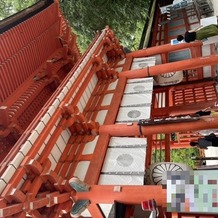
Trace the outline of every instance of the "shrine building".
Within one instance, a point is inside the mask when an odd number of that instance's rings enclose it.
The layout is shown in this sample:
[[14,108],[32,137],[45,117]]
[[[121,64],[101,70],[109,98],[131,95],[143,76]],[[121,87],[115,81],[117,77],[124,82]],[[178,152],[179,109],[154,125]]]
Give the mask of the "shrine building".
[[[146,34],[142,40],[141,49],[126,53],[114,31],[108,26],[97,34],[83,55],[76,44],[76,36],[72,31],[60,8],[59,0],[44,0],[0,22],[0,83],[0,217],[11,218],[33,217],[37,218],[50,217],[72,217],[72,207],[78,202],[89,202],[77,217],[91,217],[95,218],[114,217],[131,218],[154,217],[158,214],[159,218],[184,217],[213,218],[218,217],[218,191],[217,187],[218,169],[217,165],[192,168],[184,163],[176,163],[171,160],[171,150],[176,149],[190,148],[190,142],[204,136],[205,131],[218,134],[218,115],[197,116],[195,113],[209,107],[211,111],[216,111],[218,99],[217,71],[218,67],[218,36],[211,37],[204,41],[178,42],[177,35],[201,25],[217,24],[217,18],[214,13],[213,1],[207,0],[151,0],[149,19],[145,22]],[[77,177],[89,186],[88,190],[79,191],[73,188],[70,181],[71,177]],[[144,209],[146,202],[156,203],[153,208]],[[160,155],[160,158],[155,155],[157,151]]]

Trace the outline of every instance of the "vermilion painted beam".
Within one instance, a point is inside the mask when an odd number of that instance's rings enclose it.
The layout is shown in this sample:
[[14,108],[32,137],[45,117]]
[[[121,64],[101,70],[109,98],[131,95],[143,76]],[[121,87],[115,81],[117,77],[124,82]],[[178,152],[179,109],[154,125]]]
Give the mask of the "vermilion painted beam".
[[0,115],[1,119],[0,120],[0,124],[6,127],[6,125],[7,127],[10,121],[9,120],[8,107],[6,106],[0,106]]
[[66,174],[68,168],[70,164],[68,161],[67,166],[68,167],[64,167],[65,163],[65,161],[63,162],[64,161],[59,161],[56,166],[55,168],[55,172],[57,172],[60,176],[64,177]]
[[214,65],[218,63],[218,55],[209,55],[211,56],[200,57],[174,62],[162,64],[161,67],[158,65],[153,66],[142,69],[132,70],[121,72],[119,75],[119,77],[126,77],[129,79],[137,78],[141,78],[158,75],[170,72],[173,72],[183,70],[187,70],[199,68],[205,66]]
[[133,62],[133,57],[129,56],[127,58],[126,56],[125,64],[123,66],[123,70],[121,71],[125,71],[130,69],[131,68],[132,60]]
[[26,218],[26,213],[23,211],[21,212],[17,214],[16,213],[16,218]]
[[[71,210],[72,206],[72,200],[69,200],[69,201],[62,203],[59,204],[55,206],[55,212],[56,210],[58,214],[62,214],[62,215],[64,214],[63,218],[64,217],[68,217],[66,214]],[[70,218],[70,215],[69,216]]]
[[166,44],[158,46],[156,46],[144,49],[139,50],[126,54],[127,59],[128,58],[130,57],[134,58],[150,56],[163,53],[166,53],[182,49],[184,49],[198,46],[202,46],[204,44],[200,41],[195,41],[197,42],[189,43],[181,43],[176,45]]
[[74,191],[73,189],[72,191],[72,189],[68,181],[69,180],[64,179],[66,180],[60,181],[59,182],[54,184],[55,189],[60,191],[63,192],[63,191],[67,192],[71,192],[73,195]]
[[[23,167],[27,170],[25,171],[30,171],[30,170],[36,175],[40,175],[43,169],[42,165],[36,160],[32,159],[30,161],[28,155],[23,161],[22,166],[25,166]],[[28,161],[25,161],[26,160]]]
[[16,188],[15,188],[9,184],[10,185],[7,185],[3,192],[1,196],[5,198],[4,199],[8,202],[12,202],[13,201],[18,202],[20,203],[25,201],[26,197],[26,195],[21,191]]
[[36,210],[32,210],[28,213],[34,218],[43,218],[43,216],[36,208]]
[[[61,109],[57,109],[59,110],[56,110],[44,129],[44,130],[37,139],[37,140],[34,144],[34,145],[31,149],[28,154],[29,157],[33,158],[37,155],[38,151],[42,144],[43,144],[50,133],[52,128],[54,127],[56,123],[58,118],[61,117],[62,112]],[[55,136],[56,140],[60,136],[56,134]],[[46,158],[47,157],[43,156],[43,160],[40,160],[43,162]],[[55,140],[53,139],[52,139],[53,141]]]
[[198,111],[203,110],[207,108],[209,109],[207,110],[217,110],[217,108],[213,106],[215,102],[213,99],[212,101],[202,102],[195,103],[186,105],[174,106],[163,108],[156,108],[152,109],[152,117],[156,117],[171,116],[186,115],[190,115],[195,113]]
[[193,114],[198,111],[206,109],[207,107],[211,107],[207,110],[217,110],[217,108],[213,106],[215,102],[214,100],[210,101],[204,102],[203,103],[201,102],[193,104],[179,106],[169,107],[168,110],[168,114],[172,116],[180,115],[185,114]]
[[102,203],[109,204],[114,203],[114,200],[124,203],[133,204],[138,204],[144,201],[152,199],[155,199],[158,205],[162,206],[166,206],[166,189],[162,189],[162,185],[157,185],[131,186],[120,186],[122,191],[118,192],[114,192],[114,185],[92,185],[90,191],[88,192],[77,192],[76,196],[77,200],[81,199],[85,199],[89,200],[93,203]]
[[152,143],[152,136],[151,135],[147,137],[147,142],[146,153],[145,166],[146,170],[151,164],[152,150],[152,145],[151,147]]
[[31,186],[29,186],[29,188],[28,192],[31,193],[31,197],[35,197],[39,191],[39,190],[43,183],[43,181],[41,177],[35,177],[32,183],[31,182]]
[[25,174],[26,172],[24,168],[25,167],[21,167],[17,169],[15,173],[14,172],[12,179],[11,177],[10,183],[12,186],[17,187],[20,182]]
[[[39,162],[42,163],[46,160],[51,152],[51,151],[53,148],[55,144],[55,143],[63,130],[64,129],[60,126],[57,126],[53,134],[52,135],[52,136],[44,149],[41,155],[38,159]],[[38,148],[41,146],[37,145],[39,146]]]
[[63,182],[63,178],[60,176],[55,172],[51,170],[52,171],[46,172],[40,176],[44,179],[43,180],[47,181],[45,180],[47,180],[52,184],[58,183],[56,184],[58,184]]
[[90,164],[87,174],[86,172],[85,182],[89,184],[97,184],[102,166],[105,156],[107,149],[107,148],[110,138],[111,137],[107,134],[100,134],[95,150],[95,152],[93,155],[92,160],[90,163]]
[[122,99],[124,91],[126,84],[126,78],[120,78],[117,85],[116,90],[112,99],[109,110],[108,111],[107,115],[105,119],[105,124],[111,124],[115,122],[117,114],[119,109],[120,103]]
[[37,209],[41,208],[49,204],[49,198],[45,197],[46,198],[35,199],[32,201],[28,202],[28,208],[32,211],[36,210]]
[[63,194],[58,194],[58,195],[53,198],[55,199],[53,199],[55,204],[58,204],[63,203],[69,200],[71,195],[69,194],[71,193],[61,193]]
[[13,204],[8,206],[4,208],[0,208],[0,215],[1,215],[0,217],[6,217],[19,213],[23,210],[23,203],[18,203],[20,204]]
[[4,198],[0,198],[0,208],[3,208],[7,206],[7,202]]
[[170,156],[171,152],[170,147],[171,149],[170,140],[170,134],[168,133],[169,134],[165,134],[165,160],[166,162],[170,162],[170,158],[171,160]]
[[[141,129],[141,133],[146,136],[148,136],[152,134],[163,133],[169,133],[176,132],[189,131],[191,126],[192,131],[198,130],[218,128],[218,116],[215,116],[211,117],[205,117],[193,122],[185,122],[166,124],[161,124],[146,126],[142,126]],[[133,136],[140,135],[139,127],[136,123],[132,123],[134,124],[130,126],[126,124],[118,124],[106,125],[100,126],[99,131],[100,134],[104,133],[108,134],[112,136]]]
[[92,203],[91,203],[88,208],[89,212],[91,213],[92,217],[99,218],[104,218],[105,217],[101,212],[99,208],[96,204]]
[[[76,138],[75,136],[71,136],[70,139],[69,139],[67,144],[60,158],[59,163],[62,163],[66,161],[69,162],[68,156],[69,158],[69,153],[73,153],[74,155],[76,148],[76,146],[72,146],[73,143],[74,145]],[[55,171],[58,172],[57,167],[56,167]]]

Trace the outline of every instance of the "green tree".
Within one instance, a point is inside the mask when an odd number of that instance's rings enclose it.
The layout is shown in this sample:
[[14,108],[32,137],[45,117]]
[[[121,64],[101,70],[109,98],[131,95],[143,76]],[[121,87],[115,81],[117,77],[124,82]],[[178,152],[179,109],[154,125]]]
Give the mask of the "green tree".
[[82,51],[85,51],[87,47],[90,43],[94,36],[96,31],[100,31],[105,28],[106,25],[110,25],[111,30],[112,28],[116,35],[120,40],[122,45],[129,48],[129,49],[136,50],[138,47],[144,25],[147,15],[150,0],[139,0],[135,1],[129,0],[78,0],[63,0],[61,3],[61,7],[73,30],[78,36],[78,43],[80,46]]
[[0,0],[0,20],[1,20],[10,16],[36,3],[37,2],[41,1],[39,0]]
[[[190,148],[184,149],[186,148],[182,148],[180,149],[172,149],[171,152],[171,162],[184,163],[192,167],[196,166],[195,165],[195,161],[191,159],[191,157],[195,157],[200,155],[199,153],[199,149],[197,148]],[[165,151],[160,152],[160,150],[157,150],[153,152],[152,157],[153,162],[155,162],[156,159],[156,162],[164,162],[165,158]]]

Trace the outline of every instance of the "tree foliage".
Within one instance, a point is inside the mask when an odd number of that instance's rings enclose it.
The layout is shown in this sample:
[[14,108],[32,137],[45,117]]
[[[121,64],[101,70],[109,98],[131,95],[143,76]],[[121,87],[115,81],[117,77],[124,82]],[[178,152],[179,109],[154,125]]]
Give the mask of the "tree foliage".
[[[186,148],[182,148],[180,149],[172,149],[171,152],[171,162],[184,163],[192,167],[196,166],[195,165],[195,161],[190,158],[195,157],[200,156],[199,151],[199,149],[195,148],[190,148],[184,149]],[[155,155],[155,152],[153,152],[152,157],[153,162],[160,162],[164,162],[165,159],[164,154],[165,156],[164,151],[160,152],[161,151],[157,150]],[[156,161],[155,160],[156,158]]]
[[[78,36],[78,43],[81,49],[81,51],[85,51],[90,43],[93,39],[95,35],[96,31],[100,31],[105,28],[106,25],[109,25],[111,29],[113,29],[116,35],[120,40],[122,45],[132,50],[136,50],[138,47],[143,29],[147,16],[150,0],[139,0],[135,1],[129,0],[66,0],[60,0],[60,4],[63,11],[73,30]],[[0,0],[0,20],[10,16],[40,1],[41,0]]]
[[0,0],[0,20],[1,20],[10,16],[36,3],[37,2],[41,1],[39,0]]
[[80,46],[83,51],[85,50],[92,40],[94,36],[96,31],[101,31],[107,24],[114,31],[116,35],[120,40],[122,45],[132,50],[136,50],[138,47],[140,41],[141,35],[147,16],[149,5],[149,0],[139,0],[135,1],[129,0],[69,0],[63,0],[61,3],[61,7],[73,30],[78,36],[78,41]]

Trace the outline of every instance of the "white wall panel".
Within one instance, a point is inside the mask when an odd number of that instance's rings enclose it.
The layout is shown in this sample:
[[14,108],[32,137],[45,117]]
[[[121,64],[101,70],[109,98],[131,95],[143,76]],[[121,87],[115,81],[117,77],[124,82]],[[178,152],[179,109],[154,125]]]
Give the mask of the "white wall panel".
[[91,161],[80,161],[77,165],[76,170],[75,168],[74,176],[76,176],[82,180],[83,181],[87,172],[90,162]]
[[85,144],[82,154],[83,155],[93,154],[98,140],[99,136],[96,136],[94,140],[89,142]]
[[107,151],[103,166],[101,172],[143,172],[145,171],[145,148],[108,148]]
[[149,119],[150,117],[150,112],[151,108],[149,107],[121,107],[119,110],[118,116],[117,117],[116,122],[137,122],[141,119]]

